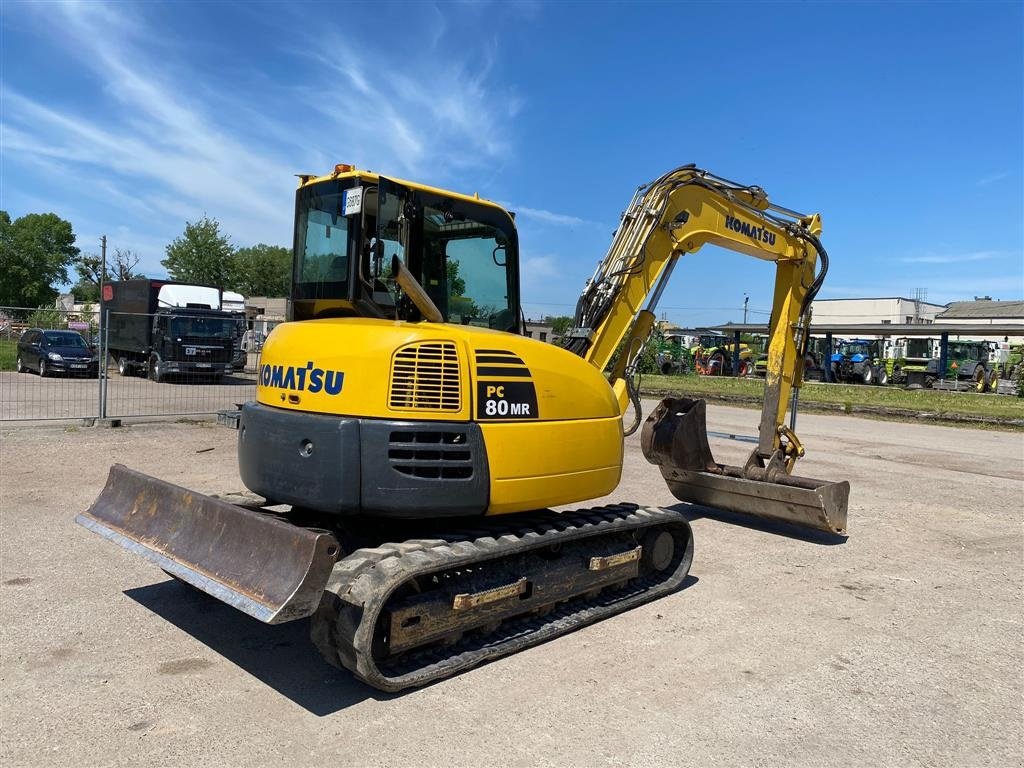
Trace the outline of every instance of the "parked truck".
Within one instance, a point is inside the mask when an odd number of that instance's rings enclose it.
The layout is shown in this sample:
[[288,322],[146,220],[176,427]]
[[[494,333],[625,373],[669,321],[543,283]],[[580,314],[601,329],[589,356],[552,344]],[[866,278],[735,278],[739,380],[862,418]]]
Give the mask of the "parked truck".
[[244,296],[236,292],[230,291],[223,291],[222,296],[221,309],[232,314],[235,321],[235,334],[233,352],[232,365],[235,371],[243,371],[247,363],[247,354],[243,347],[242,341],[248,327]]
[[137,279],[104,283],[101,305],[105,325],[105,343],[122,376],[143,374],[158,382],[171,375],[185,375],[189,378],[204,376],[218,381],[225,375],[233,372],[234,341],[236,336],[236,317],[222,309],[221,290],[215,287],[193,285],[153,279]]

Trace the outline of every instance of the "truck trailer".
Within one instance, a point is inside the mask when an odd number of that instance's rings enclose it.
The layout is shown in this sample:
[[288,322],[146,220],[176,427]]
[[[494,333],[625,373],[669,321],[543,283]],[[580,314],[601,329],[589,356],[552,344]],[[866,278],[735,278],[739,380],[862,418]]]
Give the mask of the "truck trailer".
[[148,279],[125,280],[104,283],[101,303],[107,351],[116,362],[121,376],[146,375],[157,383],[172,375],[183,375],[191,379],[202,376],[218,381],[226,374],[232,374],[236,320],[232,313],[222,310],[222,293],[220,288]]

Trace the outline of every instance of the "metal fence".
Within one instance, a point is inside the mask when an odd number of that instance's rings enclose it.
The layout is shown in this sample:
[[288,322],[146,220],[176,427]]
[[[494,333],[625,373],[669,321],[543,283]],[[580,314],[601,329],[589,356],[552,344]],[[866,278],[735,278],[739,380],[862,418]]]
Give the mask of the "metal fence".
[[[73,419],[205,415],[228,409],[254,398],[259,352],[239,320],[233,319],[230,333],[217,332],[216,323],[196,323],[194,314],[141,315],[109,312],[102,323],[98,311],[87,305],[77,310],[0,307],[0,421],[69,420]],[[153,329],[158,322],[166,339],[161,351],[143,352],[143,344],[131,345],[124,343],[125,329]]]

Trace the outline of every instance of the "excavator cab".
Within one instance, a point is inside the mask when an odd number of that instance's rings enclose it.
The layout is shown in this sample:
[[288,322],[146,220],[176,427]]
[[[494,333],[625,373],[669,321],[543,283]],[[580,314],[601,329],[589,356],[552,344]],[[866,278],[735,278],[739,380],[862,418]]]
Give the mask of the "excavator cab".
[[468,197],[376,176],[347,173],[301,186],[296,197],[291,319],[298,320],[353,316],[416,322],[422,319],[422,312],[398,287],[392,267],[396,257],[421,286],[445,322],[515,332],[519,331],[518,242],[512,217],[502,209]]

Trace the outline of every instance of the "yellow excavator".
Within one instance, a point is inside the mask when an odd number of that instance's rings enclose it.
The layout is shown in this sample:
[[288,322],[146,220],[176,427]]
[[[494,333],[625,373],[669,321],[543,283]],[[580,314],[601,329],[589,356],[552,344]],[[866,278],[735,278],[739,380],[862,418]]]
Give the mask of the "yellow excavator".
[[718,464],[708,447],[703,400],[664,399],[644,423],[641,446],[679,500],[845,535],[849,485],[798,477],[791,472],[804,451],[792,428],[808,336],[809,306],[828,268],[819,219],[774,205],[760,188],[733,183],[689,164],[637,189],[605,256],[579,298],[573,326],[559,348],[520,335],[519,252],[514,216],[494,202],[339,165],[328,176],[301,176],[297,192],[290,320],[272,331],[261,352],[255,400],[242,406],[237,432],[241,480],[266,503],[236,506],[115,465],[99,498],[77,522],[157,564],[171,575],[267,623],[311,617],[311,638],[327,659],[384,691],[423,685],[674,591],[685,581],[694,552],[685,504],[668,510],[625,504],[558,512],[548,508],[608,495],[620,482],[624,435],[640,425],[640,400],[633,384],[640,353],[653,328],[655,307],[679,258],[711,243],[777,264],[765,393],[757,446],[743,467]]

